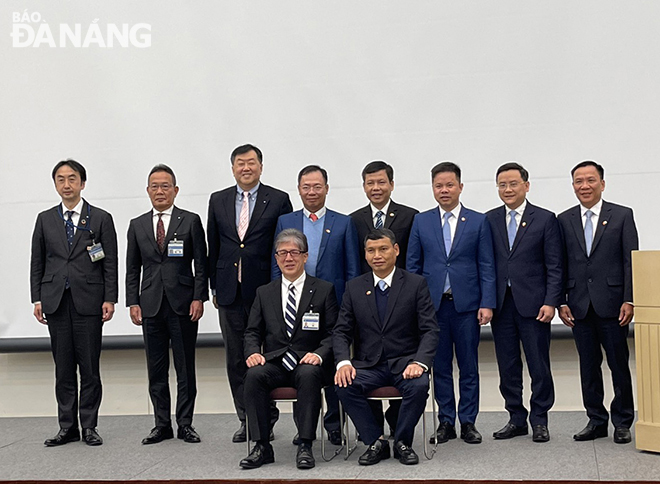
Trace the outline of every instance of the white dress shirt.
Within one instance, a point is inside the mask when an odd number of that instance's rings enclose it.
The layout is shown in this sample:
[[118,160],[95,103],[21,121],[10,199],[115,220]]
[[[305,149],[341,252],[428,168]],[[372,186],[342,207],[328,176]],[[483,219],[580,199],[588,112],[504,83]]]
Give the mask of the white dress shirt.
[[[462,208],[462,204],[459,203],[451,212],[453,216],[449,218],[448,222],[450,225],[451,238],[452,244],[454,237],[459,217],[461,208]],[[446,212],[440,207],[438,207],[440,213],[442,226],[444,227],[445,220],[444,216]]]
[[[80,219],[83,205],[83,200],[82,197],[73,209],[72,220],[74,231],[75,236]],[[66,227],[66,221],[68,218],[66,212],[71,210],[65,206],[62,201],[61,206],[62,214],[64,218],[64,224]]]
[[373,227],[377,226],[376,225],[377,217],[377,212],[381,211],[383,215],[382,214],[383,227],[385,227],[386,219],[387,216],[389,215],[388,212],[391,201],[392,200],[388,200],[388,202],[384,205],[382,209],[379,209],[375,207],[371,202],[370,205],[371,210],[372,214],[372,217]]
[[[526,198],[520,206],[513,210],[517,215],[515,219],[517,229],[519,228],[521,223],[522,217],[527,205],[527,201]],[[505,204],[506,216],[506,223],[507,231],[510,222],[511,216],[511,210]]]
[[[584,230],[586,222],[586,211],[591,209],[592,213],[591,219],[593,229],[592,236],[595,237],[599,216],[602,209],[603,200],[601,200],[589,209],[580,204],[580,209],[582,225]],[[592,238],[592,243],[594,239]]]
[[[321,219],[326,213],[327,210],[325,206],[314,213],[317,217],[317,219]],[[303,208],[303,213],[306,218],[309,218],[312,212],[311,212],[305,208]]]
[[162,213],[162,218],[164,229],[165,234],[167,234],[172,214],[173,210],[173,205],[166,210],[162,212],[160,212],[155,209],[156,208],[152,209],[152,218],[153,224],[154,236],[157,240],[157,226],[159,217],[157,216]]

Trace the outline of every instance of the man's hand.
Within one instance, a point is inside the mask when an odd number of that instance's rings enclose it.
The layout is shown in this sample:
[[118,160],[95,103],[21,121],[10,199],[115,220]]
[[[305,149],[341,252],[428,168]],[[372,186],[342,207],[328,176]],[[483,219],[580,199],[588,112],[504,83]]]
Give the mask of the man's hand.
[[115,311],[115,303],[109,302],[104,302],[102,306],[102,322],[106,322],[112,319],[113,316]]
[[266,362],[265,358],[262,354],[256,353],[251,354],[246,360],[246,364],[249,369],[258,365],[264,365]]
[[129,309],[130,318],[133,324],[137,326],[141,326],[143,321],[142,322],[142,318],[141,307],[138,305],[134,306],[131,306]]
[[479,325],[484,326],[482,325],[487,325],[491,321],[493,314],[493,313],[492,309],[488,308],[479,308],[478,313],[478,317]]
[[214,295],[212,301],[215,308],[216,309],[218,309],[217,296]]
[[348,364],[338,369],[335,374],[335,384],[341,387],[346,387],[351,384],[356,375],[356,370],[352,365]]
[[623,303],[620,310],[619,318],[619,322],[620,326],[624,326],[628,325],[631,321],[634,315],[634,306],[628,303]]
[[197,322],[202,316],[204,311],[203,302],[200,300],[193,300],[190,306],[189,314],[192,322]]
[[302,364],[306,364],[313,365],[317,366],[321,364],[321,359],[316,355],[310,352],[300,359],[299,363]]
[[33,314],[38,321],[42,324],[47,325],[47,320],[45,316],[42,311],[42,307],[40,302],[34,305],[34,307]]
[[543,305],[540,309],[536,319],[537,320],[544,323],[550,323],[554,317],[555,313],[555,308],[550,305]]
[[562,321],[566,326],[570,327],[574,327],[574,318],[570,309],[566,304],[565,306],[561,306],[559,309],[559,316]]
[[402,375],[404,379],[412,379],[421,377],[425,370],[418,364],[413,362],[408,365],[404,371]]

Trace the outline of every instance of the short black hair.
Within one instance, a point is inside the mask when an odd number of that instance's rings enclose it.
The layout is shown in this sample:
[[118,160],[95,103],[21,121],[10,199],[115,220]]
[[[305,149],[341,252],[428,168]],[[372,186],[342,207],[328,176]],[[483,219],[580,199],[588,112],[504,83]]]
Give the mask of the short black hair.
[[258,160],[260,164],[263,164],[263,156],[261,150],[257,147],[251,144],[247,144],[236,147],[232,152],[230,157],[232,166],[235,160],[236,156],[244,154],[250,151],[255,151]]
[[433,181],[436,175],[440,173],[450,172],[455,174],[457,179],[460,184],[461,180],[461,170],[459,166],[454,163],[449,161],[445,161],[438,164],[433,167],[431,171],[432,181]]
[[299,185],[302,177],[303,176],[313,172],[319,171],[322,175],[324,179],[326,186],[328,182],[328,175],[326,170],[321,167],[317,165],[308,165],[301,170],[298,175],[298,183]]
[[380,228],[376,229],[373,229],[365,236],[364,243],[365,248],[367,241],[372,240],[379,240],[384,238],[388,238],[391,242],[393,246],[396,244],[396,237],[393,231],[389,229],[385,228]]
[[526,182],[529,180],[529,174],[527,170],[521,165],[515,162],[509,162],[504,164],[499,167],[496,173],[496,182],[498,176],[503,172],[513,170],[517,170],[520,174],[523,181]]
[[394,171],[392,166],[383,161],[372,161],[365,166],[362,172],[362,178],[364,183],[367,174],[371,174],[382,170],[386,170],[385,171],[389,181],[392,182],[394,178]]
[[176,181],[176,177],[172,169],[168,166],[164,164],[156,164],[151,170],[148,176],[148,182],[151,175],[158,172],[165,172],[172,176],[173,185],[175,186],[177,185]]
[[58,162],[55,166],[52,171],[52,177],[55,181],[56,172],[63,166],[68,166],[80,175],[81,180],[83,183],[86,182],[87,177],[86,174],[86,170],[83,165],[78,162],[70,158],[65,160]]
[[571,177],[573,177],[576,170],[577,170],[584,167],[591,166],[595,167],[598,172],[600,176],[601,180],[604,180],[604,167],[594,161],[589,160],[585,160],[577,164],[571,171]]

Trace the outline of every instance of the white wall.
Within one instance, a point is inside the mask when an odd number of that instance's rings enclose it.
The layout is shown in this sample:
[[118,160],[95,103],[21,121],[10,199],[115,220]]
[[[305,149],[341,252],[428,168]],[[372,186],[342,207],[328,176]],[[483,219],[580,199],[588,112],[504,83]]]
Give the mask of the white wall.
[[[130,219],[150,208],[145,191],[147,173],[154,163],[166,162],[176,170],[181,190],[176,204],[205,216],[208,194],[232,183],[228,155],[235,146],[248,142],[261,146],[265,156],[263,181],[289,191],[296,207],[301,206],[295,190],[295,174],[304,164],[317,163],[329,170],[331,190],[328,205],[346,213],[366,203],[360,184],[360,168],[373,159],[385,159],[396,168],[395,200],[425,209],[433,205],[428,171],[437,162],[448,159],[460,163],[464,172],[464,204],[482,211],[498,204],[493,174],[501,163],[516,159],[531,171],[531,201],[559,212],[576,203],[570,184],[569,169],[582,159],[594,159],[606,166],[606,199],[634,207],[643,249],[659,249],[655,212],[660,178],[657,164],[660,61],[658,53],[660,2],[648,1],[381,1],[326,2],[292,1],[78,1],[5,1],[0,4],[0,164],[3,184],[0,201],[4,230],[0,242],[0,338],[46,336],[46,329],[33,319],[29,293],[30,238],[36,214],[59,202],[49,174],[56,161],[72,156],[87,167],[89,179],[83,196],[114,215],[120,242],[120,301],[115,318],[106,325],[105,334],[140,334],[129,322],[123,296],[125,232]],[[58,42],[59,24],[81,24],[83,37],[95,20],[104,33],[108,24],[151,25],[151,47],[12,47],[13,12],[26,13],[42,17],[32,28],[46,23]],[[209,304],[200,330],[217,332],[217,316]]]

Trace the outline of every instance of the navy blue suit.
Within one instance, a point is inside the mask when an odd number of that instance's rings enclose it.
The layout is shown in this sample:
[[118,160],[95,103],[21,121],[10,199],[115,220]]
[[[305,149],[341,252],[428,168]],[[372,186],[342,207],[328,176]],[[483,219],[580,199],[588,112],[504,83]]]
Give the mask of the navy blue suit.
[[630,428],[634,419],[634,409],[627,340],[629,326],[619,326],[618,315],[623,302],[632,302],[632,277],[631,252],[638,249],[638,236],[631,208],[603,201],[598,221],[594,226],[595,232],[591,252],[587,256],[580,205],[573,207],[558,216],[564,245],[565,257],[565,299],[575,319],[573,330],[579,357],[583,401],[591,424],[596,425],[608,424],[609,415],[603,404],[604,396],[602,372],[602,345],[612,374],[614,396],[611,405],[611,418],[614,426]]
[[[422,275],[427,279],[441,333],[434,363],[435,395],[438,402],[440,421],[454,425],[456,418],[456,407],[453,385],[453,355],[455,351],[460,373],[460,401],[458,409],[458,416],[461,423],[474,423],[478,412],[479,400],[478,349],[480,331],[477,316],[478,308],[496,308],[495,264],[490,226],[485,215],[461,206],[449,256],[445,252],[440,211],[439,207],[418,214],[414,220],[408,245],[407,270]],[[447,274],[451,285],[451,295],[443,295]]]
[[532,383],[529,419],[532,426],[547,425],[547,414],[554,402],[554,388],[550,364],[550,324],[535,320],[542,305],[560,306],[562,287],[562,246],[559,225],[553,213],[528,202],[519,222],[513,245],[510,250],[506,220],[509,209],[504,206],[493,209],[486,214],[492,230],[497,274],[497,307],[491,324],[500,376],[500,390],[512,423],[517,426],[527,426],[528,412],[523,403],[523,368],[520,349],[522,343]]

